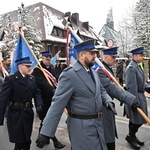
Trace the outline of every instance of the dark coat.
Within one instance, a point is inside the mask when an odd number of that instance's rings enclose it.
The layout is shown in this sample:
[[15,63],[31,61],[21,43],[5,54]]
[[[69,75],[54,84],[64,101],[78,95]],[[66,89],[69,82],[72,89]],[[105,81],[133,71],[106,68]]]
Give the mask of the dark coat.
[[118,63],[116,70],[116,77],[119,78],[123,78],[123,72],[124,74],[123,69],[123,65],[124,65],[123,61],[122,61]]
[[55,67],[55,71],[57,82],[58,80],[58,79],[62,71],[61,64],[57,65],[56,63]]
[[[37,88],[34,77],[30,75],[31,76],[27,76],[27,78],[23,78],[23,76],[19,73],[21,72],[16,72],[16,73],[5,78],[4,84],[3,84],[1,93],[0,94],[0,121],[3,121],[4,119],[4,115],[7,104],[11,102],[9,101],[20,102],[31,102],[32,100],[32,98],[34,98],[34,102],[36,106],[41,105],[43,105],[39,90],[37,90]],[[34,117],[34,113],[32,107],[18,106],[13,105],[9,105],[7,117],[7,122],[9,137],[10,142],[15,143],[25,142],[29,140],[30,140],[31,135],[32,131],[33,121]]]
[[[32,75],[35,77],[38,89],[40,89],[42,98],[44,105],[43,111],[41,113],[40,111],[39,117],[42,121],[44,119],[46,114],[48,110],[51,105],[52,98],[56,87],[49,84],[49,83],[43,73],[40,68],[36,67],[33,71]],[[52,65],[48,68],[45,66],[43,62],[41,62],[41,66],[47,70],[54,76],[55,76],[55,74],[54,67]]]

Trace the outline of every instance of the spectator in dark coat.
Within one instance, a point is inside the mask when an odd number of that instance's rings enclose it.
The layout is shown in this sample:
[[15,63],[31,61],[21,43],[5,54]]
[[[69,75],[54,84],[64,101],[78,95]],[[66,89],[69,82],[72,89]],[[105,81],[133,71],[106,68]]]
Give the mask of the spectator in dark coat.
[[[41,121],[40,127],[39,130],[40,132],[43,122],[43,121],[46,115],[48,110],[51,105],[52,98],[54,94],[56,87],[52,81],[50,78],[50,80],[52,84],[52,85],[50,84],[44,75],[40,68],[39,69],[38,67],[34,69],[32,74],[33,74],[36,79],[37,85],[41,92],[42,97],[44,105],[43,111],[38,114]],[[42,53],[42,57],[41,66],[45,69],[55,78],[55,74],[54,67],[50,62],[52,55],[53,54],[51,54],[47,51],[43,52]],[[55,137],[51,138],[53,141],[55,149],[56,148],[60,149],[66,146],[64,145],[58,141],[58,139],[54,136]],[[48,142],[47,144],[49,144]]]
[[33,76],[29,75],[31,63],[29,57],[25,57],[20,59],[19,58],[16,62],[18,65],[18,71],[10,76],[5,78],[0,95],[0,125],[3,125],[5,110],[7,106],[7,105],[9,101],[9,105],[7,117],[7,124],[10,142],[15,143],[15,147],[14,150],[30,150],[31,138],[33,123],[34,115],[32,107],[33,107],[32,102],[32,98],[34,98],[34,101],[37,111],[41,110],[43,104],[39,90],[37,88],[35,80]]
[[62,71],[61,62],[60,60],[56,60],[55,70],[56,78],[57,82],[58,80],[58,79]]
[[116,76],[119,80],[120,85],[124,86],[123,85],[123,72],[124,74],[123,68],[124,62],[121,60],[119,60],[117,65],[116,72]]

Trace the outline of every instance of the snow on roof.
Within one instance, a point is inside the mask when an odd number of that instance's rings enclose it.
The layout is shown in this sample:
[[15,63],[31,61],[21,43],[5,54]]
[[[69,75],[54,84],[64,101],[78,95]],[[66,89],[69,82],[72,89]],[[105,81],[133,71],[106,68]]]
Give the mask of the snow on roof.
[[92,38],[94,38],[94,36],[93,36],[88,32],[85,30],[79,30],[79,33],[82,35]]
[[54,42],[55,40],[55,42],[59,42],[66,43],[66,39],[63,39],[49,35],[47,36],[45,37],[47,37],[46,40],[50,40]]
[[62,24],[63,18],[59,18],[59,17],[53,14],[51,10],[49,10],[43,5],[44,20],[45,31],[46,39],[51,39],[52,38],[51,34],[54,26],[58,27],[62,29],[64,29],[64,25]]
[[40,11],[40,7],[38,6],[39,7],[35,7],[33,11],[33,12],[38,11]]

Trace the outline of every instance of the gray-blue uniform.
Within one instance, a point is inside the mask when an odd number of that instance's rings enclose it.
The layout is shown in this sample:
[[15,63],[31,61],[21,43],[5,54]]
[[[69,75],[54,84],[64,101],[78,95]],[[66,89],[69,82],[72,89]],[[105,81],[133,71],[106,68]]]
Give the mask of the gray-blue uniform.
[[[133,59],[129,64],[127,68],[126,69],[125,75],[126,87],[127,91],[128,91],[137,97],[136,98],[136,99],[138,103],[139,103],[141,108],[146,115],[148,114],[147,107],[147,102],[146,98],[144,94],[145,90],[149,90],[150,86],[145,82],[145,78],[144,73],[141,69],[137,62],[136,63]],[[126,114],[129,119],[130,117],[130,122],[134,123],[135,124],[142,124],[146,123],[146,122],[142,116],[137,112],[135,112],[131,111],[129,107],[126,104],[125,107],[125,114]]]
[[[59,82],[58,87],[53,98],[52,106],[50,108],[44,120],[43,126],[40,133],[49,137],[53,137],[54,136],[60,119],[65,107],[67,107],[68,112],[74,113],[77,114],[95,114],[102,111],[102,107],[103,103],[105,103],[109,101],[113,101],[111,99],[104,89],[101,84],[98,76],[96,72],[93,70],[92,71],[94,77],[95,83],[95,85],[92,79],[86,71],[84,67],[77,61],[73,66],[67,69],[61,74]],[[68,116],[67,123],[68,130],[69,134],[69,136],[72,146],[72,150],[106,150],[107,148],[105,144],[104,136],[103,131],[103,126],[102,119],[101,117],[93,119],[78,119]]]
[[[131,51],[131,52],[133,56],[133,59],[129,64],[126,69],[125,75],[126,87],[127,91],[128,91],[134,95],[136,96],[136,100],[140,106],[142,110],[146,115],[148,114],[147,107],[147,103],[146,98],[144,94],[145,91],[150,92],[150,87],[145,81],[145,76],[143,71],[136,61],[136,58],[138,57],[134,57],[134,55],[137,55],[140,59],[141,61],[144,57],[144,53],[143,55],[144,49],[144,47],[139,47],[135,49]],[[140,146],[144,145],[144,142],[139,140],[136,136],[136,134],[138,131],[139,127],[143,126],[141,125],[145,123],[147,123],[146,122],[142,116],[137,112],[139,111],[131,111],[127,105],[125,105],[125,113],[126,115],[129,119],[129,133],[126,137],[127,142],[137,149],[140,149]]]
[[[100,78],[101,82],[103,86],[106,90],[109,95],[110,95],[112,99],[114,98],[118,99],[121,103],[126,103],[129,107],[129,109],[131,109],[130,107],[135,99],[135,96],[134,96],[128,92],[123,90],[119,87],[109,78],[107,76],[103,71],[101,67],[98,72],[98,74]],[[104,106],[103,109],[103,115],[102,115],[104,126],[104,132],[106,143],[111,143],[115,142],[115,135],[117,138],[117,134],[115,122],[115,114],[110,110]],[[110,73],[113,77],[114,75],[114,74],[111,68],[103,61],[104,62],[102,62],[105,67]]]

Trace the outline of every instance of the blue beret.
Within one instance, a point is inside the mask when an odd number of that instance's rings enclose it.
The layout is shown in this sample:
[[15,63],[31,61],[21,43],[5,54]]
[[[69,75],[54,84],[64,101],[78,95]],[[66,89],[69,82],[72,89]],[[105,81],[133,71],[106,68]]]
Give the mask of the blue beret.
[[131,52],[133,55],[136,54],[143,54],[144,52],[144,47],[138,47],[138,48],[131,50]]
[[103,49],[103,54],[106,55],[112,55],[116,56],[118,53],[117,54],[118,47],[111,47],[113,48]]
[[43,51],[45,52],[41,52],[42,56],[46,57],[50,57],[51,59],[52,55],[49,51]]
[[24,58],[19,58],[15,61],[17,65],[21,64],[32,65],[32,62],[30,61],[30,57],[22,57]]
[[87,51],[93,51],[98,52],[97,48],[96,50],[95,47],[96,40],[92,39],[85,41],[78,44],[74,46],[74,49],[76,49],[76,52]]

